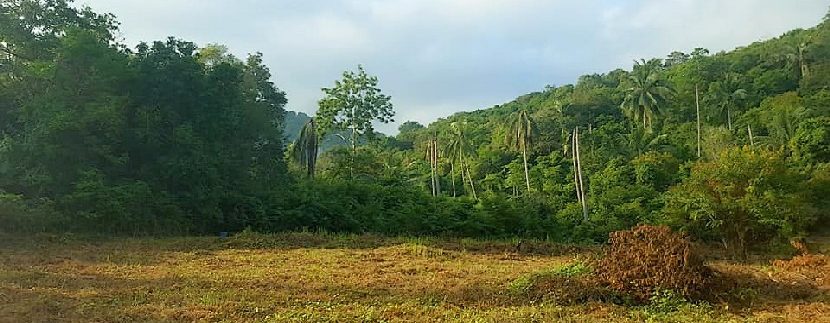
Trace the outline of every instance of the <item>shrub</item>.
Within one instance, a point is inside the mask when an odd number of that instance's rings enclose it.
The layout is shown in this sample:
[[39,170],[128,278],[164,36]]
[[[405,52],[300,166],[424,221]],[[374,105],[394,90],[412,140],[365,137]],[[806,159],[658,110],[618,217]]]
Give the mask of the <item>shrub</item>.
[[600,282],[619,292],[627,295],[637,302],[646,302],[659,291],[670,290],[685,297],[696,297],[711,281],[712,273],[704,264],[685,235],[672,232],[667,226],[639,226],[627,231],[619,231],[611,233],[608,246],[603,257],[596,263],[595,272]]
[[724,150],[713,161],[699,161],[693,166],[691,175],[665,195],[666,204],[664,210],[666,222],[691,232],[697,237],[724,242],[735,258],[746,259],[747,247],[768,242],[773,239],[783,240],[802,234],[815,220],[815,213],[808,195],[803,190],[804,177],[787,167],[786,161],[779,152],[744,147]]
[[20,195],[10,194],[0,191],[0,227],[0,231],[15,232],[43,232],[59,228],[66,223],[65,217],[56,212],[51,201],[45,199],[37,200],[26,199]]

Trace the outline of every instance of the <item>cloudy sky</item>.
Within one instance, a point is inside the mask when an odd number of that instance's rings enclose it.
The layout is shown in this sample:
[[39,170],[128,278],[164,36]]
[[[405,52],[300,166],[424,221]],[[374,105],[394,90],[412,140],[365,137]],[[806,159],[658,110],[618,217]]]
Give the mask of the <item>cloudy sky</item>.
[[[830,2],[825,0],[419,0],[122,0],[76,0],[98,11],[115,13],[122,24],[121,36],[131,46],[142,40],[159,40],[171,35],[200,44],[219,43],[226,45],[238,56],[262,51],[278,86],[288,93],[288,109],[313,113],[321,94],[320,88],[330,86],[344,70],[363,64],[369,73],[379,76],[381,88],[392,97],[400,121],[413,120],[426,124],[457,111],[479,109],[507,102],[522,94],[543,89],[545,85],[573,83],[579,75],[630,67],[634,59],[664,56],[674,50],[687,52],[696,47],[705,47],[714,52],[777,36],[790,29],[816,25],[827,12]],[[397,125],[379,127],[387,133],[394,133]]]

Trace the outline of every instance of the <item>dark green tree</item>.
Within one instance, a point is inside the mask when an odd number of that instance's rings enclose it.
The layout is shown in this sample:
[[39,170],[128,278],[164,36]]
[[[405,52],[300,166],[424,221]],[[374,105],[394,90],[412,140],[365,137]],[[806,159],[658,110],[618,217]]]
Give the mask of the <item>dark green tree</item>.
[[636,63],[629,77],[629,86],[625,91],[626,94],[621,106],[627,116],[635,122],[642,122],[643,129],[652,129],[654,121],[661,112],[661,110],[666,104],[667,99],[672,95],[673,91],[666,81],[662,79],[659,73],[661,68],[653,63],[642,60],[634,63]]
[[510,129],[510,133],[506,138],[509,146],[518,150],[522,155],[526,187],[529,192],[531,190],[530,177],[528,170],[528,152],[531,148],[531,147],[535,133],[535,125],[533,122],[526,109],[522,109],[517,114],[513,121]]

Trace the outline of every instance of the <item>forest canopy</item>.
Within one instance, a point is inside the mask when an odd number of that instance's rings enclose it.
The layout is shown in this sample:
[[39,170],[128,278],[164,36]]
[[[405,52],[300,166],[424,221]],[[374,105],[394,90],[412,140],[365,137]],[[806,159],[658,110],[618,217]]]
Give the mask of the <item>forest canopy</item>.
[[534,237],[576,242],[606,240],[609,232],[644,224],[667,224],[692,233],[699,239],[722,242],[739,252],[756,242],[780,241],[805,234],[818,223],[828,224],[826,195],[830,186],[830,29],[827,20],[813,28],[793,30],[776,38],[713,54],[702,48],[634,62],[633,69],[581,76],[574,85],[550,86],[505,104],[477,111],[457,113],[426,126],[405,121],[396,137],[375,133],[375,123],[392,121],[396,105],[383,91],[383,82],[361,66],[349,67],[331,88],[321,89],[318,115],[310,117],[285,111],[286,95],[277,85],[260,52],[239,59],[222,45],[194,43],[175,38],[143,43],[131,49],[117,41],[118,23],[114,16],[76,7],[66,0],[7,0],[0,3],[0,217],[4,230],[89,232],[113,234],[201,234],[248,229],[266,232],[309,229],[383,234]]

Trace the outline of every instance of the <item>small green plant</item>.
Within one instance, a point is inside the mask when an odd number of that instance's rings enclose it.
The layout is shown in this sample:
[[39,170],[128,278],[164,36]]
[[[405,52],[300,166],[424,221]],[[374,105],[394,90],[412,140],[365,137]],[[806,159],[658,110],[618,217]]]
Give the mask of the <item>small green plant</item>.
[[647,322],[707,322],[711,321],[716,322],[719,320],[711,320],[716,316],[710,304],[704,302],[694,303],[689,301],[679,293],[668,289],[661,289],[654,292],[650,298],[649,303],[641,308],[641,316],[637,319]]
[[666,313],[676,312],[683,306],[689,304],[687,300],[680,294],[668,289],[661,290],[656,290],[650,298],[647,307],[647,312]]
[[576,261],[574,262],[559,266],[552,269],[532,273],[518,278],[511,282],[507,289],[512,293],[517,294],[526,293],[539,283],[547,280],[559,278],[573,278],[585,275],[593,272],[590,266],[580,261]]
[[528,292],[532,288],[533,284],[532,276],[522,276],[512,281],[508,286],[508,291],[512,294],[523,294]]

